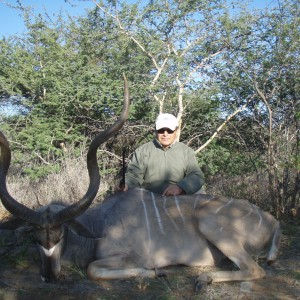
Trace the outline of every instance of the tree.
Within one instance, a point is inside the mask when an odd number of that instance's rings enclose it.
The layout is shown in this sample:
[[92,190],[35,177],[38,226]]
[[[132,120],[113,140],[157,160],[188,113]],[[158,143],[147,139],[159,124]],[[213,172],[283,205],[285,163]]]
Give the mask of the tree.
[[[82,18],[65,20],[61,17],[51,23],[44,16],[26,17],[28,34],[23,37],[1,41],[0,62],[2,67],[0,71],[1,93],[5,95],[16,95],[15,99],[24,105],[24,113],[5,119],[11,126],[18,149],[24,148],[39,161],[45,165],[53,161],[57,163],[64,152],[53,145],[62,140],[68,143],[84,141],[113,120],[120,111],[123,91],[121,74],[126,73],[129,80],[132,102],[129,120],[121,133],[105,145],[102,150],[116,153],[119,158],[123,149],[127,147],[127,155],[142,143],[152,138],[154,119],[159,112],[170,112],[176,114],[180,122],[180,139],[195,149],[200,163],[205,168],[208,175],[223,174],[228,178],[233,175],[268,173],[268,189],[274,210],[278,214],[285,213],[291,208],[299,204],[299,66],[299,22],[297,1],[286,1],[273,10],[253,14],[238,6],[232,7],[225,1],[142,1],[132,4],[125,1],[106,1],[95,2],[95,8]],[[115,163],[108,159],[107,166]]]
[[[239,118],[238,131],[243,138],[245,146],[255,152],[260,154],[261,158],[256,161],[256,170],[261,166],[260,162],[264,162],[268,175],[268,190],[273,209],[277,216],[289,213],[290,209],[299,204],[299,69],[299,8],[296,2],[286,1],[280,6],[269,13],[261,14],[257,20],[251,34],[240,49],[237,49],[232,57],[228,57],[231,61],[230,67],[223,70],[223,74],[220,78],[223,85],[223,91],[228,95],[224,99],[224,105],[231,107],[240,106],[244,99],[251,99],[244,114],[244,119]],[[241,131],[245,129],[246,124],[252,129],[246,135]]]
[[[222,62],[224,58],[224,53],[230,52],[237,45],[233,45],[236,39],[235,27],[239,25],[238,21],[231,18],[229,12],[229,8],[226,1],[158,1],[140,2],[130,5],[125,2],[113,1],[102,1],[95,3],[104,16],[117,27],[120,34],[132,41],[145,56],[149,58],[152,65],[152,72],[147,75],[149,88],[158,105],[158,112],[167,111],[177,114],[180,125],[183,115],[187,120],[190,116],[186,116],[189,95],[198,91],[205,92],[206,86],[213,87],[212,74],[211,70],[217,62]],[[239,30],[238,43],[243,35]]]
[[[82,46],[79,39],[75,40],[70,33],[78,32],[77,24],[73,22],[68,23],[59,18],[54,26],[47,23],[43,16],[39,15],[32,21],[27,20],[28,34],[13,41],[7,41],[3,40],[2,57],[1,63],[4,67],[0,76],[2,93],[9,95],[18,95],[28,113],[5,119],[12,125],[13,140],[18,142],[13,146],[21,151],[25,149],[30,154],[28,158],[49,167],[51,162],[56,161],[65,153],[57,147],[57,142],[62,141],[66,144],[75,142],[80,143],[88,137],[93,135],[95,130],[99,131],[99,122],[104,122],[103,126],[107,127],[107,121],[112,122],[120,110],[123,96],[122,74],[120,72],[118,80],[107,73],[104,66],[94,61],[93,57],[82,51]],[[100,56],[97,61],[102,61]]]

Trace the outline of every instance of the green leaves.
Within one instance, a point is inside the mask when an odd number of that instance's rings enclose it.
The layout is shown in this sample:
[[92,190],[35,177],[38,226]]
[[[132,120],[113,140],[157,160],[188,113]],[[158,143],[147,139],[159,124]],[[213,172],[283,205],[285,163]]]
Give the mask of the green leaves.
[[[109,150],[119,153],[124,146],[131,152],[142,143],[152,138],[153,123],[158,113],[162,111],[177,114],[182,121],[181,140],[196,150],[209,142],[199,156],[199,161],[211,176],[223,171],[229,176],[265,168],[277,181],[269,185],[279,189],[286,173],[297,174],[293,168],[299,151],[299,104],[299,9],[295,1],[285,1],[279,9],[250,13],[236,3],[234,8],[226,1],[155,1],[131,3],[124,1],[100,1],[95,8],[80,18],[65,19],[61,16],[51,22],[43,15],[31,17],[25,16],[28,32],[25,36],[0,40],[0,95],[16,95],[10,100],[13,108],[16,103],[25,107],[22,114],[2,117],[6,131],[11,131],[17,143],[12,146],[22,154],[29,167],[28,172],[35,167],[28,162],[32,159],[41,166],[41,175],[52,164],[58,166],[64,151],[55,147],[53,142],[62,140],[68,144],[80,144],[91,138],[97,132],[107,127],[118,115],[122,107],[123,93],[122,72],[128,77],[132,102],[129,119],[121,133],[106,145]],[[296,186],[296,181],[288,184]]]

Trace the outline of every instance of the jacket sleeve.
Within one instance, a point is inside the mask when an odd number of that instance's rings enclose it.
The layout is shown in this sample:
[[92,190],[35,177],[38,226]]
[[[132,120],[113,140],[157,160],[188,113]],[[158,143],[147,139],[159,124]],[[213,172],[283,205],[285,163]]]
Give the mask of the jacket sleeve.
[[198,164],[194,151],[190,148],[187,154],[186,171],[186,175],[177,185],[182,188],[185,192],[187,194],[193,194],[200,190],[201,188],[204,184],[204,175]]
[[133,157],[131,161],[128,165],[126,174],[125,175],[125,183],[129,188],[140,187],[142,186],[144,179],[144,170],[143,155],[141,155],[141,151],[139,148],[135,150]]

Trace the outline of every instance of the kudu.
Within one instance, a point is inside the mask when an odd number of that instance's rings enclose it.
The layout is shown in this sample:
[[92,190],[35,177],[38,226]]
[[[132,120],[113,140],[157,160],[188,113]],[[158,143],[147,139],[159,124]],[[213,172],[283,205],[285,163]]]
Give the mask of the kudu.
[[236,264],[239,270],[235,271],[221,271],[198,274],[196,288],[214,282],[251,280],[263,277],[265,272],[252,257],[264,250],[268,251],[267,260],[269,264],[277,258],[280,239],[280,224],[275,218],[247,201],[205,194],[173,196],[167,197],[155,194],[143,189],[135,189],[115,194],[99,205],[87,210],[95,196],[99,185],[99,175],[96,157],[98,145],[117,131],[123,122],[128,108],[128,92],[126,93],[125,102],[121,119],[113,127],[98,135],[92,143],[88,153],[88,168],[90,176],[90,185],[86,194],[79,202],[67,207],[50,205],[34,211],[19,203],[11,197],[6,188],[6,175],[10,162],[10,150],[4,135],[0,134],[1,156],[0,181],[0,196],[4,206],[16,217],[0,225],[1,229],[14,229],[26,222],[32,225],[41,256],[41,276],[46,281],[59,277],[61,260],[72,260],[79,264],[88,266],[87,271],[89,278],[93,280],[108,279],[123,279],[137,276],[146,277],[153,277],[165,274],[159,269],[172,265],[202,266],[215,265],[227,258]]

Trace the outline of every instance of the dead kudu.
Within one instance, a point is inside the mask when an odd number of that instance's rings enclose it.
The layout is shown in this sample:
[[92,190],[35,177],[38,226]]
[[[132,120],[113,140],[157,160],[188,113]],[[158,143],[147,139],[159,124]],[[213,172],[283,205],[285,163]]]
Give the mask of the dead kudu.
[[100,205],[88,209],[99,187],[99,174],[96,157],[96,152],[99,145],[117,131],[124,121],[128,108],[128,93],[125,87],[125,102],[121,118],[113,127],[99,134],[91,144],[87,157],[90,180],[90,186],[85,196],[75,204],[65,207],[57,205],[50,205],[34,211],[19,203],[11,197],[6,188],[6,176],[10,162],[10,150],[4,135],[0,134],[1,156],[0,181],[0,196],[6,209],[13,214],[14,218],[0,225],[1,229],[13,229],[26,223],[32,226],[41,257],[41,277],[47,281],[58,278],[60,271],[61,260],[73,260],[77,263],[88,266],[87,273],[91,280],[128,278],[137,276],[146,277],[154,277],[162,274],[160,269],[167,266],[180,264],[190,266],[214,266],[227,257],[239,267],[238,271],[222,271],[199,274],[195,284],[197,288],[213,282],[250,280],[262,278],[266,273],[252,258],[264,249],[268,251],[267,259],[269,263],[277,258],[280,235],[280,225],[271,215],[261,210],[256,206],[246,201],[204,194],[163,197],[142,189],[136,189],[114,195],[107,199]]

